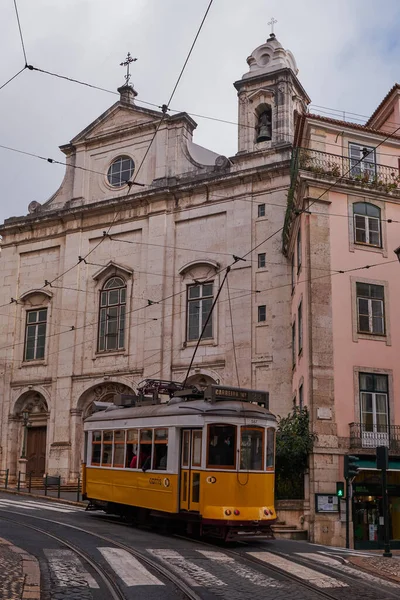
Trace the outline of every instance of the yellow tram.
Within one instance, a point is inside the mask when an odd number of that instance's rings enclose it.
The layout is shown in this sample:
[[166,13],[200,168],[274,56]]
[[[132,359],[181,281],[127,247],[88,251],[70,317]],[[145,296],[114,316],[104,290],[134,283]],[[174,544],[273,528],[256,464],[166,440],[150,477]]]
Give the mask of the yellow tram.
[[[245,389],[212,385],[202,391],[195,389],[182,389],[182,384],[147,379],[140,391],[135,396],[116,396],[112,405],[93,414],[85,420],[85,458],[83,482],[84,497],[90,500],[91,507],[137,519],[142,522],[156,518],[167,518],[185,526],[187,531],[229,540],[252,536],[272,537],[271,525],[276,519],[274,504],[274,461],[276,418],[268,411],[268,393]],[[170,398],[163,402],[166,393]]]

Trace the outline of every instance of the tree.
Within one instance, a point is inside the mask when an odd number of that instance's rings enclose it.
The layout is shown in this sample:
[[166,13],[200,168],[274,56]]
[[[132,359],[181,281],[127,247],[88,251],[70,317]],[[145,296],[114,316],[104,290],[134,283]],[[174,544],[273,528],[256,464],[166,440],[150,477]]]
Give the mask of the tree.
[[278,424],[276,442],[276,483],[277,497],[291,499],[304,497],[304,474],[308,466],[308,457],[312,450],[317,436],[310,431],[310,422],[308,408],[304,408],[294,407],[291,413],[285,417],[278,417]]

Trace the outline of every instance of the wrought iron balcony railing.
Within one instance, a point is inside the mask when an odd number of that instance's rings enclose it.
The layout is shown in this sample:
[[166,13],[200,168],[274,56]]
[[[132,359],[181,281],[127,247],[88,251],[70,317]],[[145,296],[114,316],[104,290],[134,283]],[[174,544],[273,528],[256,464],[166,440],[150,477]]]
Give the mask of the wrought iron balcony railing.
[[358,162],[357,160],[344,156],[332,154],[310,149],[302,148],[298,148],[293,151],[297,153],[298,167],[303,170],[311,172],[322,177],[341,178],[342,181],[380,192],[390,193],[400,197],[400,174],[397,168],[365,161]]
[[387,446],[389,449],[397,452],[400,451],[400,426],[394,425],[367,425],[360,423],[350,423],[350,448],[366,449],[371,448],[373,449],[379,446]]

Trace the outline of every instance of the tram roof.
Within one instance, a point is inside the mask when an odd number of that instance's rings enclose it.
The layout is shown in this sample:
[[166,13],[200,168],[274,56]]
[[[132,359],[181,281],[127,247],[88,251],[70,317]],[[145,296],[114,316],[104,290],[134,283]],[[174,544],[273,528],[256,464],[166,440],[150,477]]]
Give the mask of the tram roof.
[[259,405],[247,402],[235,401],[220,401],[213,403],[201,399],[186,401],[182,401],[175,399],[171,401],[164,403],[134,407],[128,407],[122,408],[113,406],[109,407],[105,410],[98,411],[85,419],[85,422],[108,421],[117,421],[123,419],[137,419],[141,418],[190,415],[213,416],[211,415],[230,417],[254,418],[275,421],[276,417],[267,409]]

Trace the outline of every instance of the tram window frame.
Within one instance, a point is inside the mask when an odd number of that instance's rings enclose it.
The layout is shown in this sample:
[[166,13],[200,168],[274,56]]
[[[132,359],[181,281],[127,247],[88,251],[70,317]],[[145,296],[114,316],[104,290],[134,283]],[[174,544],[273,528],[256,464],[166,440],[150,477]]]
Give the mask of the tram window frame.
[[[203,431],[201,430],[193,430],[192,433],[192,450],[191,454],[192,458],[191,466],[194,467],[201,467],[202,461],[202,445]],[[200,441],[200,448],[196,447],[195,442],[199,439]],[[197,458],[196,453],[199,452],[199,460],[194,460]]]
[[181,467],[184,468],[189,468],[190,446],[190,430],[184,430],[183,433],[182,441],[181,458]]
[[[144,428],[139,430],[139,456],[138,467],[144,471],[151,469],[152,462],[153,456],[153,452],[154,428]],[[142,446],[146,447],[150,446],[150,455],[147,455],[143,461],[143,453]],[[142,439],[142,437],[146,432],[151,432],[151,436],[150,440],[146,439]],[[148,458],[150,459],[148,462]]]
[[[261,427],[253,426],[249,426],[241,426],[240,431],[240,470],[248,472],[251,471],[264,471],[265,469],[265,432],[265,428]],[[261,460],[259,469],[248,465],[245,467],[242,459],[243,451],[243,433],[247,431],[254,431],[261,432],[261,445],[260,443],[261,451]],[[250,454],[250,465],[253,463],[253,459]],[[251,454],[252,452],[252,446],[250,446]]]
[[[103,430],[102,435],[102,439],[101,462],[101,467],[110,468],[113,464],[113,430]],[[108,462],[104,462],[104,456],[108,448],[107,461]],[[106,437],[107,435],[107,439],[105,439]]]
[[[92,431],[91,452],[91,460],[90,462],[91,466],[100,466],[101,464],[101,460],[102,438],[102,431],[100,430],[94,430],[96,431]],[[98,462],[94,462],[93,460],[94,454],[94,448],[97,447],[101,448],[100,449],[98,457]],[[96,434],[99,438],[100,439],[95,439]]]
[[[125,468],[137,470],[138,469],[139,449],[139,429],[137,428],[126,429],[126,439]],[[135,454],[137,456],[136,467],[131,467],[130,465]],[[131,453],[127,451],[129,446],[132,446]],[[137,435],[130,438],[131,433]],[[136,450],[134,449],[136,445]]]
[[[113,431],[113,460],[112,464],[113,468],[124,468],[125,463],[126,443],[126,430],[120,429]],[[116,458],[117,448],[119,449],[122,447],[123,452],[122,457],[122,462],[116,463]],[[116,440],[116,434],[123,434],[123,440]]]
[[[207,460],[206,464],[208,469],[217,470],[235,470],[237,461],[236,462],[237,440],[237,426],[235,425],[224,423],[212,423],[207,425]],[[216,464],[210,460],[210,453],[211,447],[215,448],[220,442],[220,436],[223,436],[222,440],[224,444],[226,438],[229,437],[233,440],[233,465],[225,464]],[[218,440],[216,444],[211,445],[211,428],[221,428],[221,434],[213,433],[214,439],[216,435]],[[230,433],[225,432],[229,429],[231,429]]]
[[[163,471],[167,470],[168,456],[168,436],[169,432],[168,428],[164,427],[154,428],[153,435],[153,447],[154,445],[152,460],[152,466],[153,464],[152,470],[159,471]],[[158,460],[158,452],[157,448],[161,448],[159,447],[164,446],[166,447],[166,455],[165,453],[166,458],[165,467],[161,467],[157,465],[163,457],[162,455]],[[166,437],[161,439],[157,439],[157,432],[161,431],[166,432]]]
[[[266,430],[266,466],[265,470],[272,473],[275,469],[275,465],[276,443],[276,430],[272,427],[268,427]],[[271,447],[270,444],[270,433],[272,433],[272,452],[270,452]],[[269,464],[269,460],[272,455],[272,464]]]

